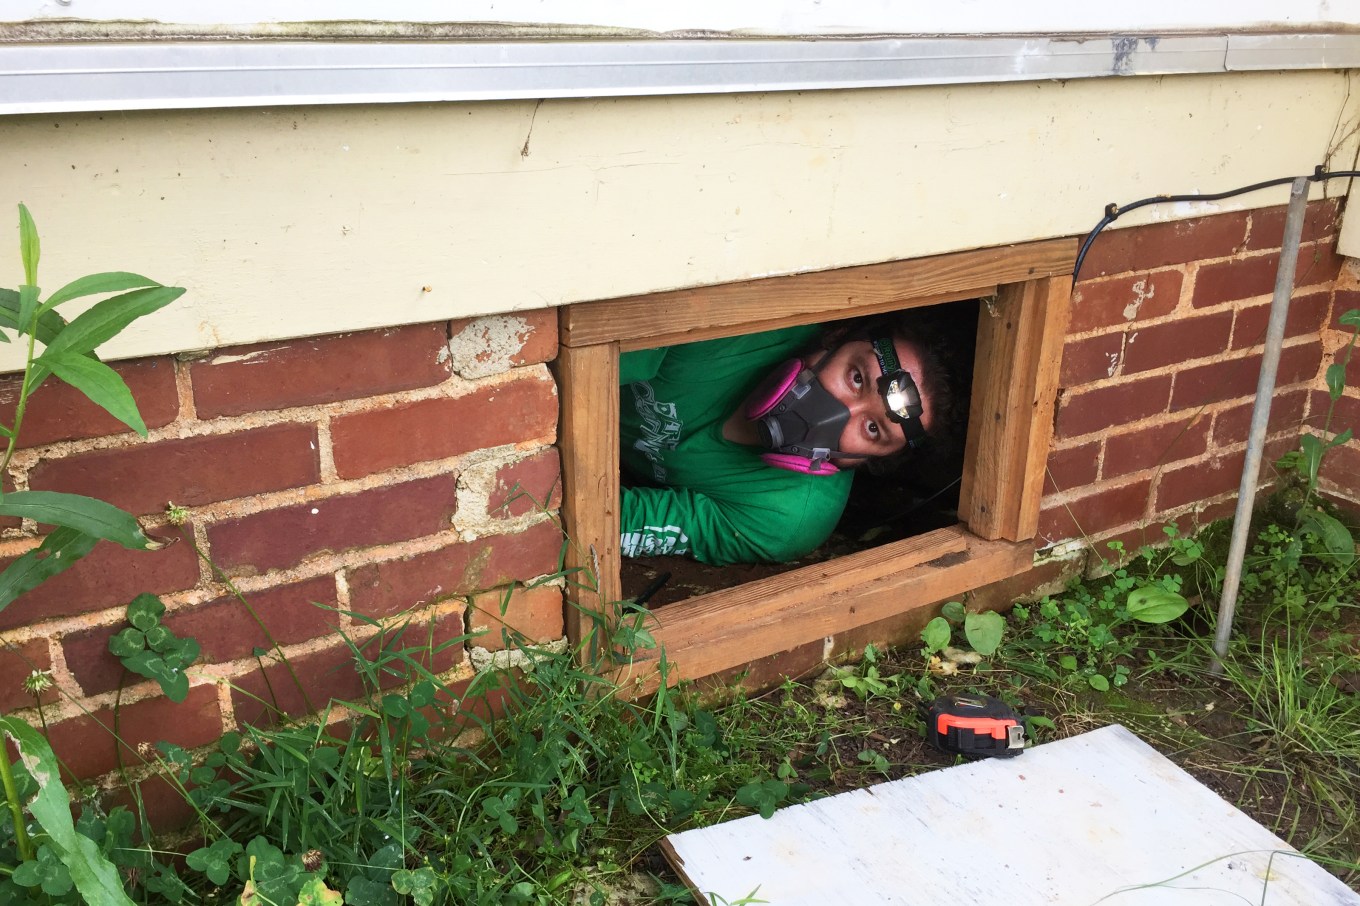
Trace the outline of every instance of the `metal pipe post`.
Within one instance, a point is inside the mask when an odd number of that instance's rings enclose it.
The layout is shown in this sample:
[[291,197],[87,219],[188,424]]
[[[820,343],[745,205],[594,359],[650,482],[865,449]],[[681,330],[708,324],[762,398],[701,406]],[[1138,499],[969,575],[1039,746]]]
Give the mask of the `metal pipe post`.
[[1306,206],[1308,177],[1298,177],[1292,183],[1263,356],[1251,422],[1220,603],[1211,673],[1221,675],[1231,632],[1258,478],[1290,300],[1293,288]]

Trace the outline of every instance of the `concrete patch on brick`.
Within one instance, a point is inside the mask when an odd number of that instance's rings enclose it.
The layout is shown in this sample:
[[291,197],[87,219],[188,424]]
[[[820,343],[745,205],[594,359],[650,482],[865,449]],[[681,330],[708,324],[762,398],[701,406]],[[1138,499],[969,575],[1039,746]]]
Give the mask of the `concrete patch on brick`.
[[506,467],[531,458],[539,453],[540,449],[522,452],[509,448],[509,452],[480,459],[464,468],[459,475],[457,485],[457,510],[453,523],[463,541],[473,540],[487,535],[502,534],[541,520],[544,514],[536,505],[522,516],[508,516],[506,508],[506,489],[498,478]]
[[475,319],[450,339],[448,345],[453,369],[461,376],[468,379],[478,379],[506,372],[514,365],[514,359],[521,351],[532,328],[525,319],[511,315],[502,315]]
[[563,638],[551,642],[535,644],[529,651],[523,649],[492,651],[476,646],[469,646],[468,651],[474,669],[480,673],[488,670],[520,668],[528,672],[533,670],[536,664],[536,659],[550,655],[560,655],[567,650],[567,639]]

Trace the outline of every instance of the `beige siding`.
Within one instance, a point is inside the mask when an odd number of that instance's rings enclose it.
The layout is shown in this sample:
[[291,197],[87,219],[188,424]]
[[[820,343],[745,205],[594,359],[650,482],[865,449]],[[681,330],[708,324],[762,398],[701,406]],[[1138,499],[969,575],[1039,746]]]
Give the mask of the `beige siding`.
[[[127,268],[190,287],[189,295],[107,346],[110,356],[132,356],[538,307],[684,286],[894,259],[1087,231],[1107,204],[1162,192],[1213,191],[1276,176],[1306,173],[1319,161],[1340,169],[1354,166],[1356,105],[1342,72],[1171,77],[838,92],[625,99],[18,117],[0,120],[0,201],[28,203],[43,233],[45,289],[93,269]],[[1129,223],[1282,203],[1287,188],[1223,203],[1140,210]],[[0,286],[20,282],[11,229],[5,229]]]

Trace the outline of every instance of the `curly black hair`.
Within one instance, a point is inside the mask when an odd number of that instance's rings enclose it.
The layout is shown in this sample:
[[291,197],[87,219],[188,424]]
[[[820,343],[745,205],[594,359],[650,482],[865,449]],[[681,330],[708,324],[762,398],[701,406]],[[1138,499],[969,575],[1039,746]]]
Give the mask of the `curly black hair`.
[[977,300],[963,300],[839,322],[828,326],[822,338],[822,346],[830,350],[851,339],[870,339],[887,334],[912,346],[921,364],[921,373],[912,375],[931,412],[927,443],[919,448],[908,448],[894,454],[869,460],[863,467],[874,474],[887,474],[898,470],[907,462],[935,467],[955,463],[954,471],[961,467],[971,389],[978,305]]

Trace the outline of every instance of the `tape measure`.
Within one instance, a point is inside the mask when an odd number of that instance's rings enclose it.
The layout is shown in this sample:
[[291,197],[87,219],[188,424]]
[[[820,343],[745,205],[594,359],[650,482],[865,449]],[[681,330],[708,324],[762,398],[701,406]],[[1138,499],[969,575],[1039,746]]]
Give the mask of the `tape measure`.
[[950,695],[941,697],[922,709],[927,721],[927,736],[933,745],[942,751],[971,758],[994,757],[1012,757],[1022,753],[1026,743],[1026,732],[1023,720],[1013,708],[996,698],[982,695]]

